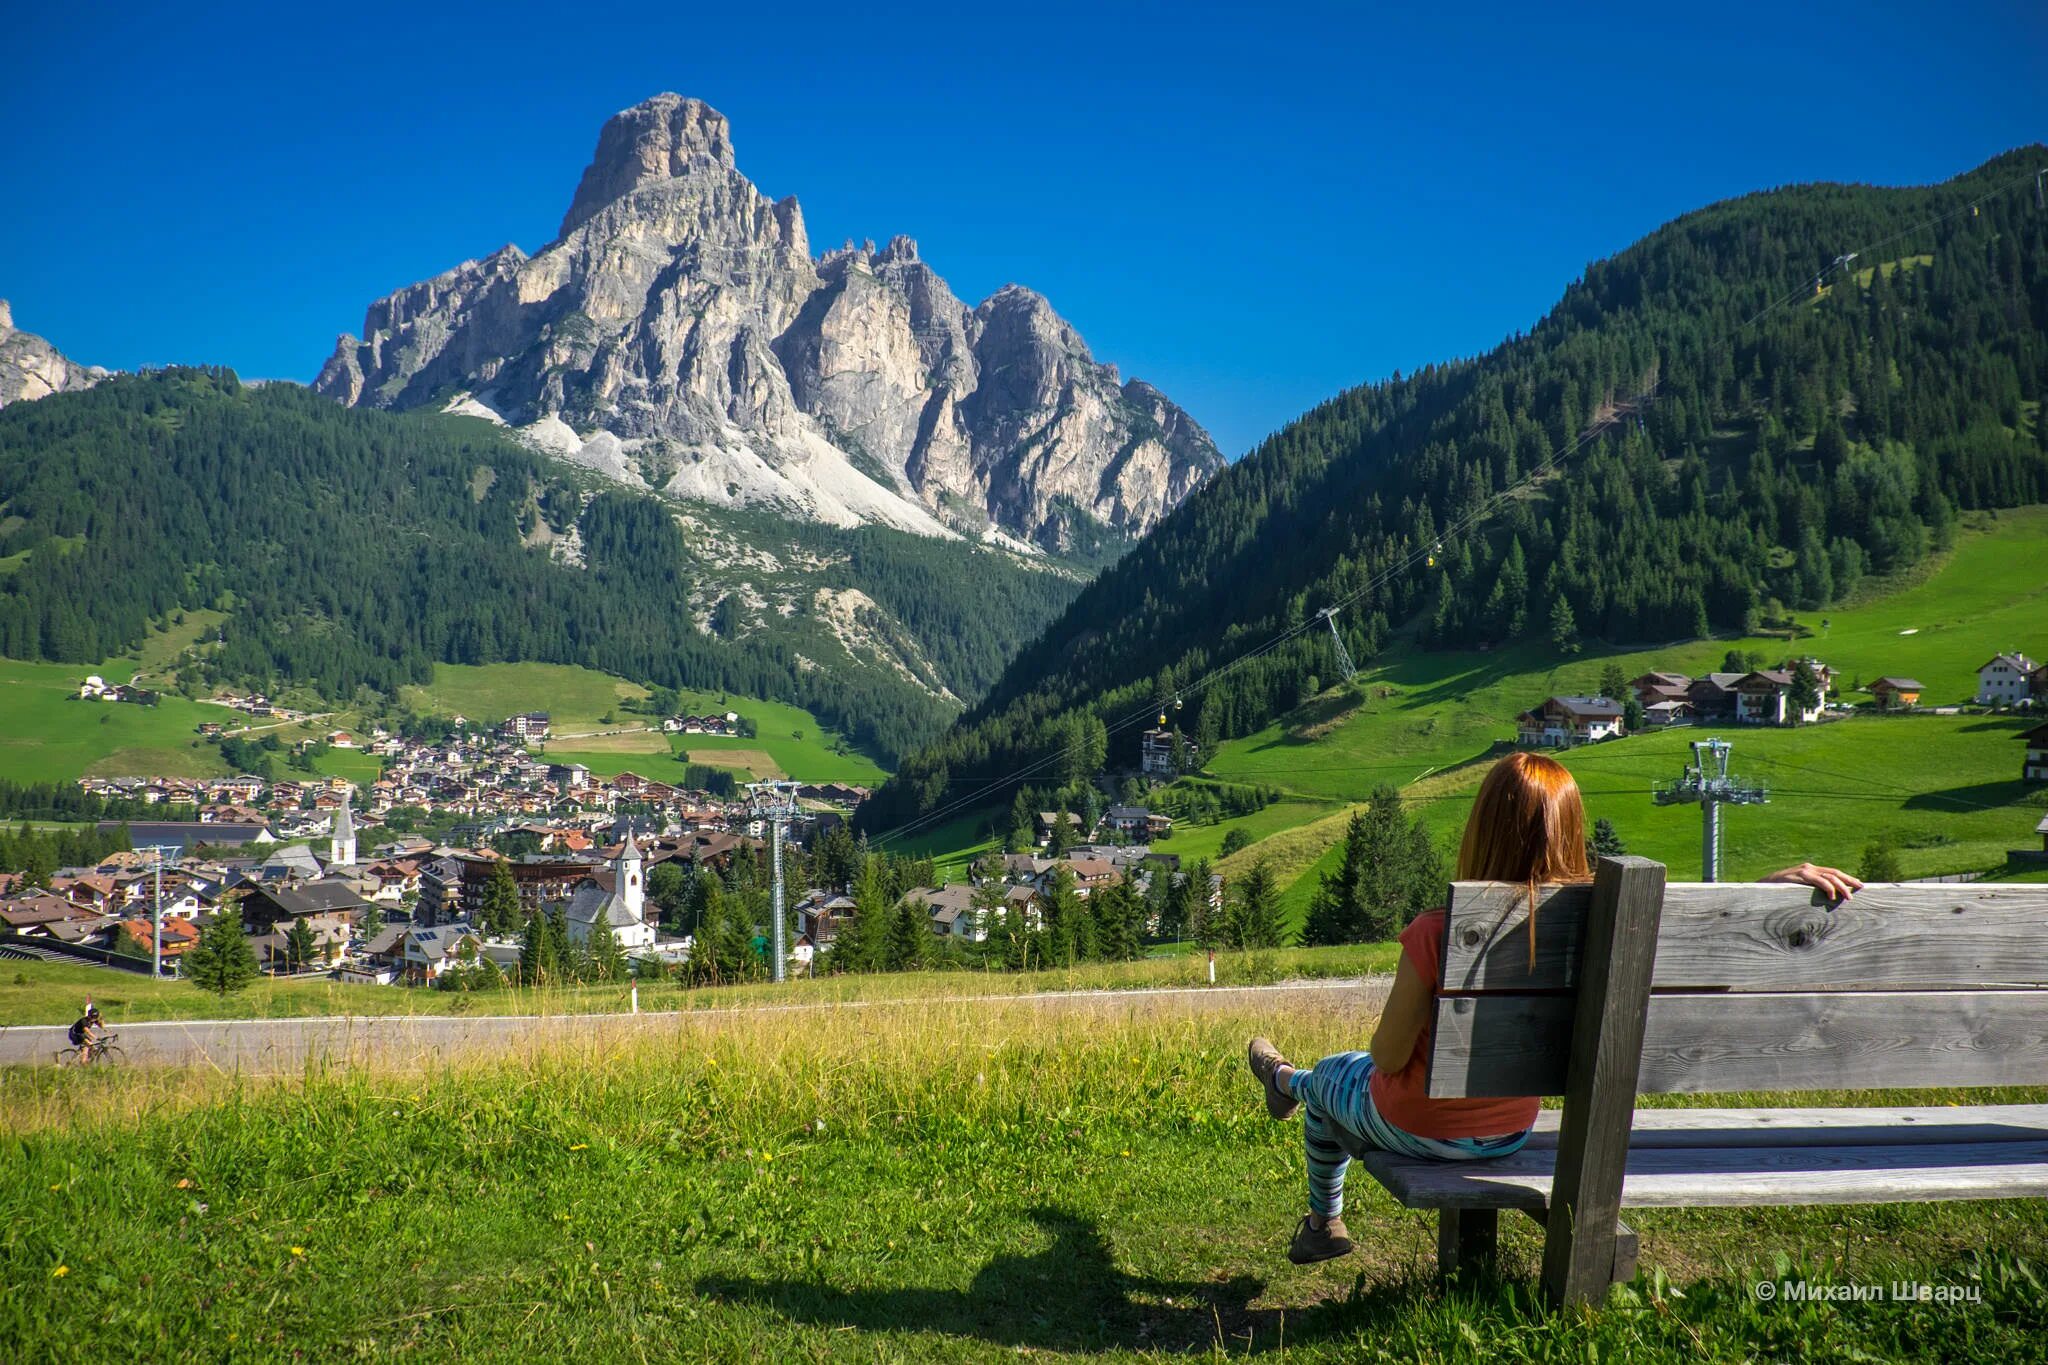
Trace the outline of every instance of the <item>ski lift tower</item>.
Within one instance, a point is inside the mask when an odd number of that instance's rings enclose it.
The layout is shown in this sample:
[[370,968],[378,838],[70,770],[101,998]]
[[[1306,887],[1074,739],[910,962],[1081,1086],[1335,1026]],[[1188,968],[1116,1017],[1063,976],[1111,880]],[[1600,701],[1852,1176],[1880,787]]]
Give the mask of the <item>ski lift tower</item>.
[[1725,804],[1762,804],[1768,801],[1768,790],[1764,785],[1745,782],[1728,776],[1731,743],[1716,737],[1690,743],[1695,758],[1680,778],[1657,789],[1652,797],[1656,805],[1698,804],[1702,807],[1703,825],[1702,837],[1703,881],[1718,881],[1721,837],[1720,807]]
[[131,851],[153,855],[154,889],[152,923],[152,976],[160,978],[162,973],[162,874],[166,856],[182,856],[184,850],[181,844],[138,846]]
[[1335,618],[1338,608],[1334,606],[1321,608],[1318,614],[1324,619],[1329,628],[1335,648],[1337,659],[1347,684],[1355,678],[1356,669],[1353,660],[1335,624]]
[[786,826],[798,813],[796,794],[799,784],[792,781],[765,781],[747,784],[750,814],[769,823],[771,832],[772,886],[771,910],[772,924],[770,944],[772,979],[779,983],[785,981],[787,965],[785,891],[782,851]]

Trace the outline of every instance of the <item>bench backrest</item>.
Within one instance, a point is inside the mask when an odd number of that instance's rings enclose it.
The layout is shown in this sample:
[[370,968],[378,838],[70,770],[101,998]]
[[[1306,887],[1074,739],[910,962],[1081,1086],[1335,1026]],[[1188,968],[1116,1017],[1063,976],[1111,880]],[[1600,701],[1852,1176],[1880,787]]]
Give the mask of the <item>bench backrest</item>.
[[[1440,1097],[1567,1094],[1576,1038],[1589,1058],[1592,1040],[1578,1038],[1583,1023],[1602,1030],[1640,1018],[1641,1039],[1634,1091],[1673,1092],[2038,1084],[2048,1079],[2048,886],[1973,884],[1873,885],[1832,910],[1808,887],[1753,884],[1663,884],[1663,867],[1643,859],[1603,859],[1595,884],[1539,889],[1532,964],[1526,887],[1493,883],[1453,884],[1430,1060],[1429,1094]],[[1602,1001],[1580,1000],[1579,986],[1596,974],[1603,980]]]

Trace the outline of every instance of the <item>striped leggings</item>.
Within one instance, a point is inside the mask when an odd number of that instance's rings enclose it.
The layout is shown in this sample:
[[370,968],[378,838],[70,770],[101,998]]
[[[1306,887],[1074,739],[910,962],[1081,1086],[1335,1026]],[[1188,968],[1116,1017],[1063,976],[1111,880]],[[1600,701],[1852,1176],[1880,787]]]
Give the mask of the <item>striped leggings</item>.
[[1414,1135],[1396,1127],[1375,1112],[1368,1084],[1374,1068],[1369,1052],[1355,1051],[1326,1056],[1311,1069],[1295,1069],[1288,1078],[1287,1086],[1303,1106],[1310,1211],[1327,1219],[1342,1214],[1345,1177],[1352,1157],[1367,1149],[1375,1149],[1428,1160],[1451,1161],[1482,1159],[1506,1155],[1519,1149],[1529,1137],[1527,1131],[1498,1137],[1441,1139]]

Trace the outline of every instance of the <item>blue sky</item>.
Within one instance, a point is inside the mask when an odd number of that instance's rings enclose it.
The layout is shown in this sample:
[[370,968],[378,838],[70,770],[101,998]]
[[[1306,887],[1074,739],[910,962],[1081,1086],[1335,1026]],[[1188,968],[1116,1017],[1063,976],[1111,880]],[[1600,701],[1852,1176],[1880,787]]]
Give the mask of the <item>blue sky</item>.
[[1580,269],[1694,206],[1753,189],[1818,178],[1900,185],[1940,180],[2048,133],[2048,8],[2038,4],[1615,7],[1283,6],[612,6],[587,2],[439,14],[434,6],[38,7],[7,17],[12,60],[0,103],[10,134],[0,221],[0,293],[18,322],[86,363],[225,362],[246,375],[308,379],[372,298],[511,241],[530,251],[550,240],[606,115],[663,89],[705,98],[732,118],[739,167],[768,194],[800,198],[815,249],[904,231],[970,303],[1013,280],[1043,291],[1103,358],[1156,383],[1208,425],[1233,458],[1285,420],[1344,387],[1486,348],[1536,319]]

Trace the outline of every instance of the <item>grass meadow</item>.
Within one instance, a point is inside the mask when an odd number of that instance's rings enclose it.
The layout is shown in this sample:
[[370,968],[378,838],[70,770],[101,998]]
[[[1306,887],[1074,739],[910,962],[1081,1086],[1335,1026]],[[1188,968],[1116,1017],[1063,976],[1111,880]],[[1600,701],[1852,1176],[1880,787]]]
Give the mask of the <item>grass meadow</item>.
[[[0,1026],[70,1023],[90,997],[112,1025],[158,1020],[332,1017],[462,1013],[518,1015],[620,1013],[632,1007],[630,983],[506,989],[472,993],[338,983],[322,978],[262,978],[225,1000],[184,981],[162,980],[82,963],[0,961]],[[822,1005],[862,1001],[1198,986],[1208,983],[1206,957],[1164,945],[1154,954],[1129,963],[1092,963],[1032,972],[961,970],[829,976],[711,988],[649,982],[638,989],[641,1011],[727,1010],[757,1005]],[[1225,987],[1392,973],[1399,952],[1393,943],[1217,954],[1217,984]]]
[[491,723],[527,709],[550,712],[553,737],[544,749],[550,760],[579,763],[608,778],[628,770],[656,780],[679,780],[685,761],[732,768],[742,780],[788,777],[801,781],[878,785],[888,774],[869,757],[843,744],[840,737],[801,707],[731,694],[683,691],[679,702],[685,712],[722,714],[733,710],[754,720],[759,734],[751,738],[661,734],[657,718],[623,709],[623,703],[647,698],[649,689],[609,675],[576,666],[530,663],[436,666],[431,685],[403,689],[403,701],[418,710]]
[[[1397,1207],[1360,1173],[1350,1187],[1355,1256],[1305,1269],[1283,1259],[1303,1193],[1299,1127],[1269,1121],[1242,1066],[1245,1036],[1263,1031],[1302,1059],[1358,1043],[1372,1020],[1341,993],[1315,1001],[1198,1011],[1163,1000],[1122,1001],[1086,1012],[936,1002],[793,1027],[787,1015],[680,1015],[673,1033],[625,1047],[586,1039],[422,1066],[318,1069],[267,1078],[178,1070],[18,1071],[0,1076],[0,1190],[5,1193],[0,1359],[894,1360],[1137,1359],[1249,1355],[1316,1361],[2034,1360],[2048,1336],[2048,1207],[2040,1202],[1633,1213],[1645,1270],[1598,1309],[1551,1314],[1534,1304],[1537,1231],[1526,1219],[1504,1218],[1502,1275],[1445,1290],[1433,1283],[1433,1217]],[[1758,1303],[1750,1285],[1788,1277],[1857,1284],[1905,1279],[1975,1289],[1980,1303]]]

